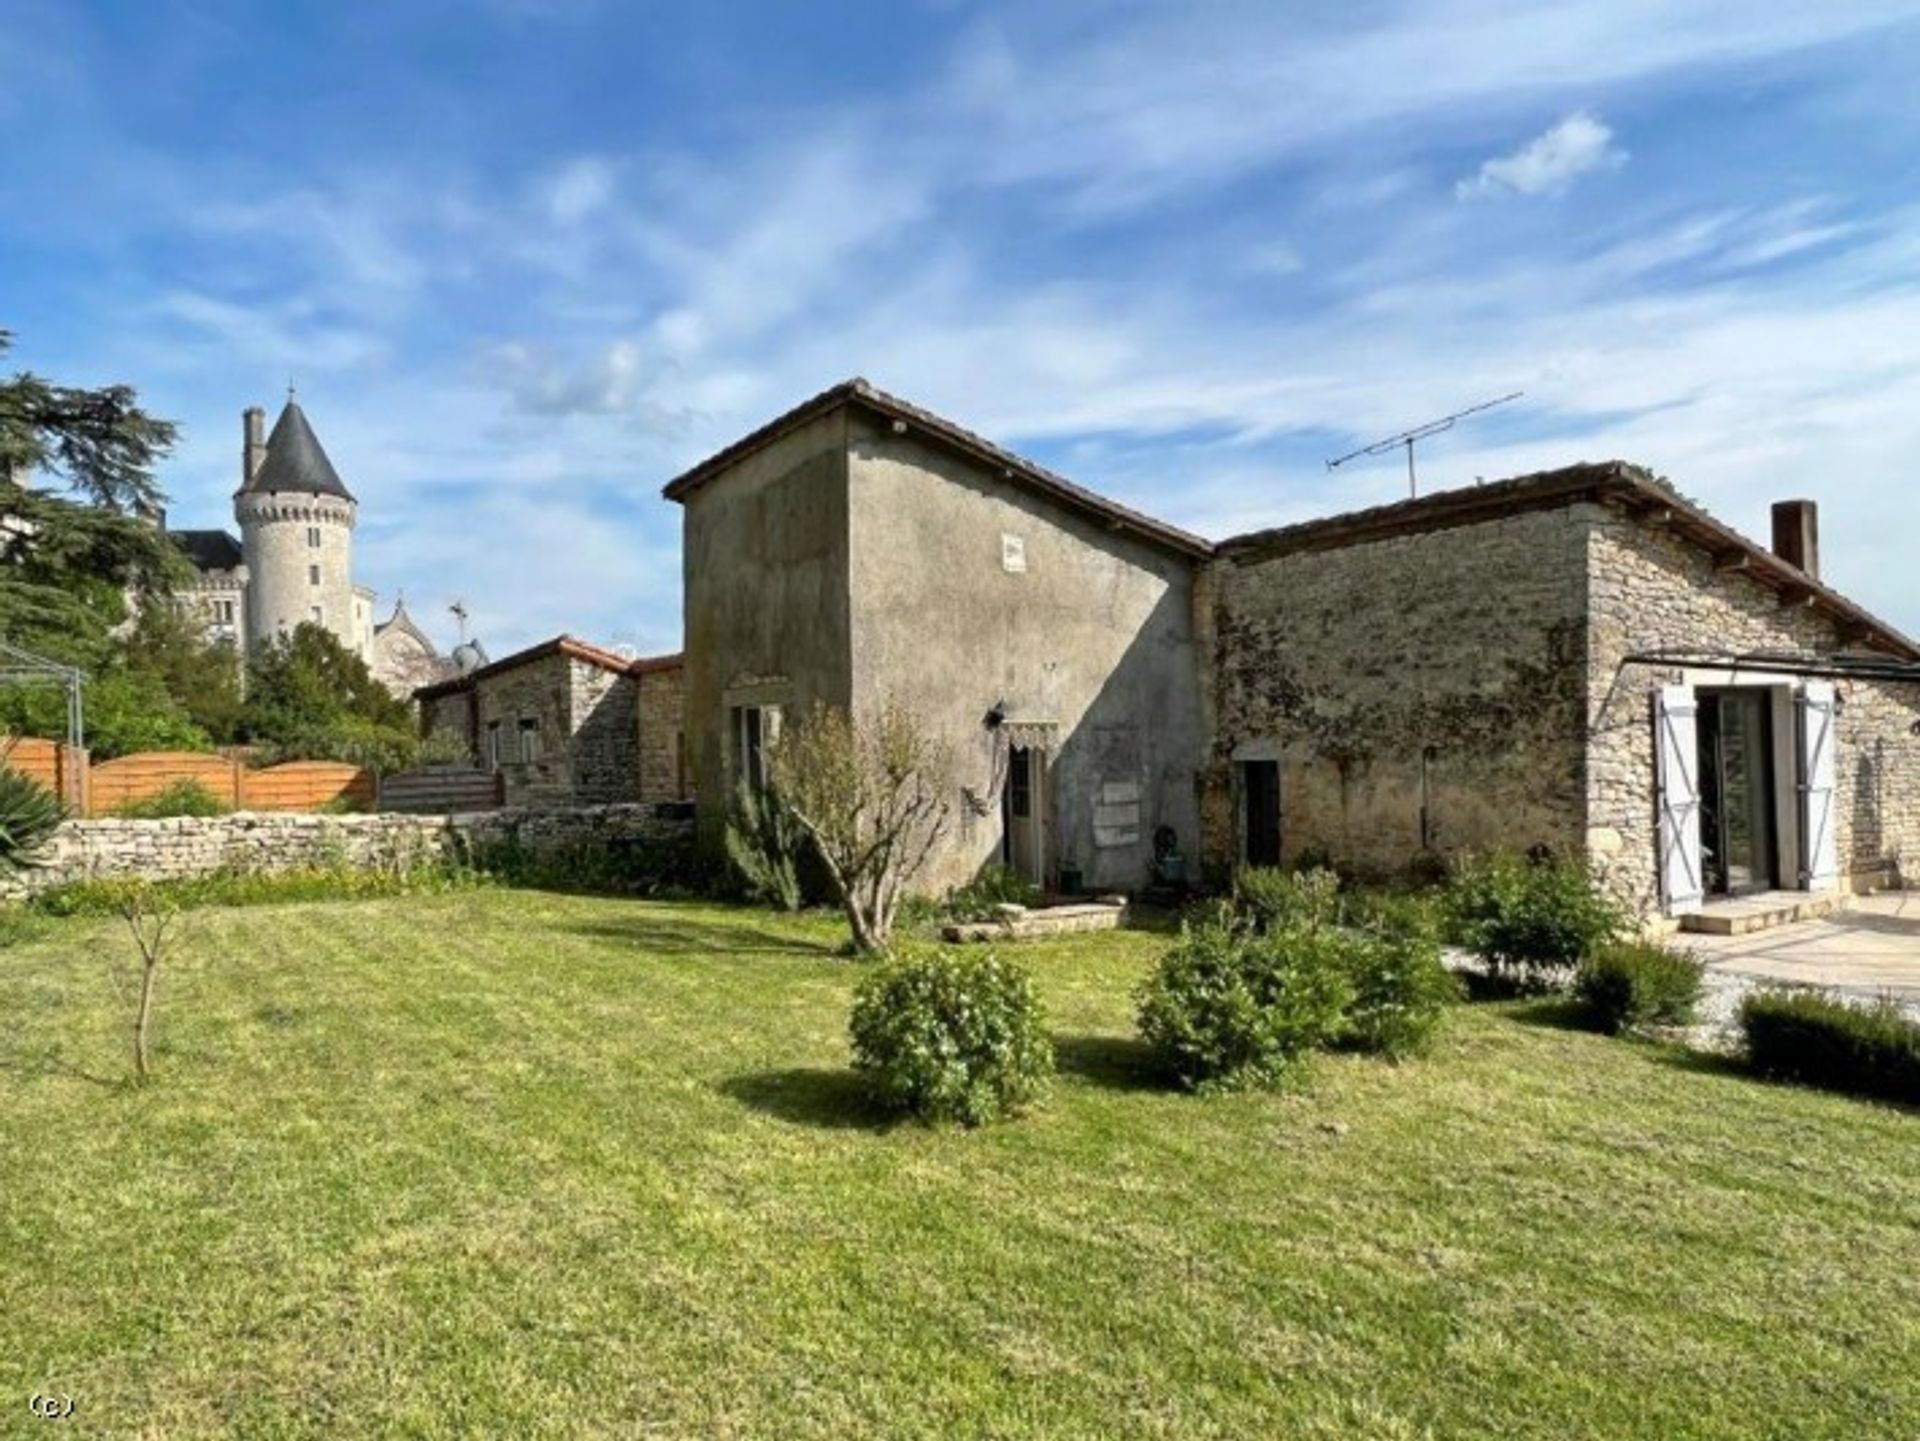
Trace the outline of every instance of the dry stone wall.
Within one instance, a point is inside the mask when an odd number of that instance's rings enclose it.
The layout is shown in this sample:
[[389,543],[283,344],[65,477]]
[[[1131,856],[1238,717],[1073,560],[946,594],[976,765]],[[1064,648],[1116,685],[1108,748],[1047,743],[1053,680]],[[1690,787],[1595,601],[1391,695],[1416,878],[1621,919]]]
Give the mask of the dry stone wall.
[[332,866],[366,869],[409,866],[456,858],[493,843],[516,841],[531,854],[562,854],[583,847],[672,841],[690,835],[692,823],[676,808],[625,804],[561,810],[512,809],[448,816],[243,813],[207,818],[69,821],[58,829],[42,866],[0,878],[0,899],[16,899],[65,883],[89,879],[184,879],[226,869],[268,873]]

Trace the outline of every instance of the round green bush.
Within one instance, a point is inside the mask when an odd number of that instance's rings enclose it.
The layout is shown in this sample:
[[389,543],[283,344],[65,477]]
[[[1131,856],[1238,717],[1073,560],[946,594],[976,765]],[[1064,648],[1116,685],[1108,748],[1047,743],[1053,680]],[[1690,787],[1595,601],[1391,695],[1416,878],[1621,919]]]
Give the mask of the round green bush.
[[[1338,941],[1353,992],[1340,1039],[1350,1048],[1399,1060],[1427,1050],[1449,1007],[1459,996],[1458,982],[1445,967],[1435,932],[1412,924],[1417,912],[1398,913],[1381,925],[1341,934]],[[1389,929],[1388,924],[1406,924],[1406,929]]]
[[1625,921],[1618,907],[1601,891],[1584,865],[1572,861],[1526,859],[1510,855],[1494,855],[1462,865],[1449,889],[1447,904],[1455,940],[1477,952],[1495,975],[1535,987],[1562,989],[1582,961],[1620,934]]
[[1138,992],[1138,1023],[1143,1039],[1185,1086],[1203,1090],[1282,1085],[1295,1076],[1312,1051],[1339,1036],[1353,992],[1339,934],[1329,929],[1281,929],[1258,935],[1232,925],[1211,924],[1189,927]]
[[1574,995],[1589,1024],[1613,1034],[1648,1025],[1691,1025],[1703,990],[1702,966],[1695,958],[1649,942],[1622,942],[1608,945],[1583,962],[1575,979]]
[[1253,930],[1261,932],[1286,928],[1314,929],[1333,922],[1338,912],[1340,884],[1338,875],[1328,867],[1294,871],[1260,867],[1244,867],[1234,874],[1231,901],[1235,915]]
[[878,1102],[928,1122],[950,1121],[972,1126],[1015,1114],[1043,1098],[1054,1072],[1053,1049],[1032,980],[1024,969],[989,952],[937,950],[886,961],[858,984],[850,1020],[853,1063]]

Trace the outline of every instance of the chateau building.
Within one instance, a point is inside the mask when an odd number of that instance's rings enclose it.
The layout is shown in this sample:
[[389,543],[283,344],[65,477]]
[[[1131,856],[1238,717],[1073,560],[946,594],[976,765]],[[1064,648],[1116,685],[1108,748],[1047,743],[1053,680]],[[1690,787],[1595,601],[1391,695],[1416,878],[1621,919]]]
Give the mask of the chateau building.
[[352,580],[352,543],[359,503],[337,473],[301,407],[290,396],[270,434],[264,434],[264,411],[250,406],[243,414],[242,482],[233,499],[239,539],[225,529],[170,531],[196,569],[197,583],[181,592],[181,601],[204,618],[209,635],[247,651],[306,622],[324,627],[367,663],[376,678],[400,696],[458,673],[459,661],[441,654],[399,600],[386,620],[375,622],[376,592]]

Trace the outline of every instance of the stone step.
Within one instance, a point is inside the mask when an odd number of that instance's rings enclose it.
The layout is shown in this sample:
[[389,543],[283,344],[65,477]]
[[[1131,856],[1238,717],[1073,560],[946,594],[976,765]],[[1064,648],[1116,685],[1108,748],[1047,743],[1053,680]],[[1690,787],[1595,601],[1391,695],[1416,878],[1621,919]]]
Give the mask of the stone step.
[[1680,929],[1688,933],[1715,935],[1742,935],[1833,914],[1845,908],[1850,897],[1838,892],[1812,894],[1804,892],[1767,892],[1756,895],[1709,904],[1703,910],[1680,917]]
[[999,907],[1001,918],[995,921],[956,923],[945,926],[941,934],[949,943],[988,943],[1007,940],[1021,940],[1076,933],[1118,929],[1125,918],[1128,908],[1123,900],[1055,905],[1032,909],[1011,905]]

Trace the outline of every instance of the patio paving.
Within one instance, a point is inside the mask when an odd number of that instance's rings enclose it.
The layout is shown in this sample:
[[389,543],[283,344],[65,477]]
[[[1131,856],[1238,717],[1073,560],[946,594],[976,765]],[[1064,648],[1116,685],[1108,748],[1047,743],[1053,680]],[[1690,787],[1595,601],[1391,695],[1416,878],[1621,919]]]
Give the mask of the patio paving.
[[1814,919],[1739,935],[1687,935],[1676,939],[1705,962],[1711,972],[1772,982],[1818,986],[1865,997],[1889,994],[1910,1007],[1920,1007],[1920,890],[1855,897],[1846,908]]

